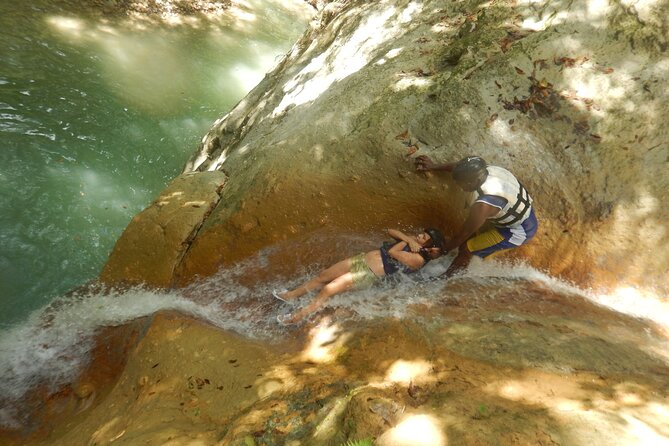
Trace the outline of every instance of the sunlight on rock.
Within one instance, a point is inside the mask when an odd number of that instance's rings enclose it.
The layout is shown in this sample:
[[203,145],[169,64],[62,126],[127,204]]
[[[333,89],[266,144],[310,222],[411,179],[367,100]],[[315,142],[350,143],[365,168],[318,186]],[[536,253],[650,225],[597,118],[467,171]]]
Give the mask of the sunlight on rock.
[[382,434],[375,444],[382,446],[447,446],[447,439],[442,430],[438,419],[430,415],[411,415],[391,429]]
[[257,390],[258,397],[262,399],[282,389],[283,387],[283,382],[276,380],[266,380],[256,386]]
[[580,2],[566,9],[560,4],[555,4],[553,9],[550,1],[546,0],[521,0],[518,4],[530,7],[529,10],[536,11],[541,11],[541,13],[525,18],[521,26],[526,29],[537,31],[545,30],[549,27],[564,23],[570,21],[586,22],[594,28],[603,28],[607,26],[606,16],[610,13],[612,6],[608,0],[589,0],[584,2]]
[[[625,445],[650,444],[655,445],[668,444],[667,437],[669,431],[666,427],[669,416],[669,409],[665,402],[649,401],[648,389],[641,385],[633,383],[621,383],[615,386],[613,395],[592,389],[588,390],[584,384],[557,377],[547,380],[528,379],[526,380],[513,380],[490,383],[486,386],[486,391],[506,399],[545,407],[569,427],[570,433],[576,437],[581,436],[594,424],[608,427],[609,431],[606,435],[619,441],[615,444]],[[618,422],[622,418],[626,423]]]
[[590,0],[586,2],[586,15],[585,19],[600,19],[605,17],[610,11],[611,7],[611,3],[607,0]]
[[348,398],[340,397],[342,398],[336,398],[329,406],[324,408],[327,411],[325,416],[315,428],[313,436],[320,443],[326,441],[334,436],[340,428],[339,421],[345,410],[348,404]]
[[[93,434],[90,439],[90,444],[111,443],[114,439],[119,438],[119,429],[117,426],[121,421],[119,417],[115,417],[103,425],[96,431]],[[125,433],[125,429],[122,429],[120,434]]]
[[309,335],[311,339],[302,354],[302,360],[318,363],[328,363],[333,361],[344,351],[346,343],[351,336],[349,333],[341,333],[341,327],[337,324],[331,324],[329,319],[325,317],[317,326],[310,330]]
[[290,368],[285,365],[275,365],[270,372],[266,373],[255,382],[255,386],[257,390],[258,398],[264,398],[271,394],[281,390],[293,390],[297,384],[293,373]]
[[424,88],[434,83],[430,79],[419,77],[412,77],[410,78],[405,78],[401,79],[392,87],[394,91],[398,92],[413,87]]
[[566,412],[571,412],[582,411],[586,410],[581,402],[573,400],[567,399],[559,399],[559,398],[555,400],[554,405],[557,411]]
[[394,48],[392,49],[386,53],[385,57],[389,59],[392,59],[396,57],[402,52],[403,48]]
[[[495,396],[499,396],[514,401],[525,401],[534,404],[539,404],[543,405],[549,397],[553,402],[553,406],[560,411],[567,411],[582,410],[581,400],[585,397],[585,392],[579,388],[578,383],[573,383],[568,380],[564,380],[560,378],[554,378],[549,381],[545,380],[542,382],[535,379],[519,380],[508,380],[492,382],[488,383],[485,387],[485,391]],[[554,389],[559,389],[560,393],[556,395]]]
[[250,146],[249,144],[245,144],[239,148],[238,151],[239,154],[243,154],[247,152],[250,148]]
[[320,162],[323,158],[323,154],[324,150],[323,151],[323,146],[319,144],[316,144],[312,149],[314,154],[314,158],[315,160]]
[[620,3],[626,7],[634,10],[636,14],[638,14],[640,20],[645,21],[653,21],[655,11],[662,5],[662,0],[621,0]]
[[639,394],[623,389],[616,389],[616,397],[619,402],[624,405],[629,406],[638,406],[643,404],[643,400]]
[[194,201],[188,201],[183,204],[182,207],[201,207],[207,204],[207,202],[202,200],[198,200]]
[[[501,144],[503,145],[507,144],[530,148],[539,148],[540,144],[535,135],[530,132],[524,131],[514,128],[507,120],[497,119],[490,123],[489,131],[493,138]],[[541,172],[541,166],[538,165],[534,167]]]
[[[631,437],[629,441],[619,444],[632,445],[642,445],[665,446],[669,446],[669,439],[660,432],[658,432],[654,426],[650,425],[645,421],[638,418],[633,415],[623,412],[617,413],[626,423],[626,437]],[[660,421],[660,426],[664,426],[665,430],[669,419],[663,417]]]
[[390,366],[385,379],[390,382],[408,384],[411,382],[425,381],[427,380],[432,368],[432,364],[423,360],[412,361],[398,360]]
[[403,31],[403,25],[401,21],[409,19],[414,14],[420,11],[420,6],[411,2],[399,15],[400,19],[394,19],[397,10],[392,6],[388,6],[372,15],[365,23],[360,25],[352,35],[343,43],[331,45],[328,49],[319,56],[315,58],[290,81],[284,87],[285,96],[273,112],[273,116],[277,116],[293,106],[300,105],[315,100],[334,83],[343,79],[363,68],[368,63],[380,46],[400,35]]
[[410,23],[414,14],[419,13],[422,9],[422,4],[419,2],[411,2],[399,15],[398,19],[400,23]]
[[376,65],[382,65],[386,63],[388,59],[392,59],[399,55],[402,51],[402,48],[394,48],[387,52],[384,57],[383,57],[376,62]]
[[[625,285],[621,285],[612,292],[595,296],[595,300],[601,305],[611,308],[621,313],[633,315],[639,317],[648,317],[662,325],[665,330],[669,330],[669,302],[661,296],[648,289],[641,289],[636,287]],[[669,352],[663,352],[663,356],[669,357]]]
[[[655,255],[647,256],[639,256],[617,260],[626,262],[626,268],[630,273],[640,278],[644,276],[643,271],[649,266],[655,264],[660,267],[667,258],[665,250],[667,234],[667,229],[661,220],[655,217],[661,215],[659,199],[649,192],[642,185],[645,179],[639,178],[640,183],[636,188],[636,198],[620,202],[612,209],[610,235],[617,240],[620,248],[633,249],[637,252],[647,251]],[[651,319],[657,321],[669,328],[669,314],[660,297],[654,296],[652,292],[644,293],[646,298],[634,299],[627,296],[630,290],[617,293],[609,302],[601,296],[597,300],[609,307],[624,311],[631,310],[632,314],[641,315],[645,312],[652,315]],[[662,288],[662,283],[656,284],[643,280],[644,285],[650,290],[659,285]],[[654,314],[646,311],[654,307],[662,312]],[[626,285],[621,283],[618,288],[624,289]]]
[[[572,105],[583,110],[587,110],[594,115],[604,117],[605,113],[604,111],[616,105],[629,94],[628,89],[624,87],[618,82],[615,74],[607,74],[597,71],[595,64],[587,62],[582,65],[581,69],[574,69],[563,72],[563,80],[569,85],[569,90],[575,93],[579,100],[571,101]],[[589,107],[586,101],[595,101],[595,107]]]

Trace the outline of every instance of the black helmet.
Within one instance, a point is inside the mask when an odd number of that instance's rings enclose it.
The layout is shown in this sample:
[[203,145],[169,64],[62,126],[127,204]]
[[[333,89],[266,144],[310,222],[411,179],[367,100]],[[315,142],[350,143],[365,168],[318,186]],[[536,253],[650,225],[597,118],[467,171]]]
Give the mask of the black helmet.
[[452,171],[453,178],[457,181],[466,181],[472,179],[476,179],[483,176],[483,173],[486,172],[487,164],[483,159],[477,156],[468,156],[457,162]]
[[438,248],[443,251],[444,246],[445,242],[445,239],[442,233],[438,229],[432,228],[427,228],[423,231],[430,236],[430,247],[434,247]]

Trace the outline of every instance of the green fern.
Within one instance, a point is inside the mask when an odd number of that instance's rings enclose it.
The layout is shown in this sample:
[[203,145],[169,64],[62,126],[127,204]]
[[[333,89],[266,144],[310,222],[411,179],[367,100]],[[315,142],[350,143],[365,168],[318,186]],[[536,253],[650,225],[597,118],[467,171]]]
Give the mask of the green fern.
[[344,444],[341,446],[373,446],[373,439],[364,439],[362,440],[358,440],[354,441],[350,440],[348,441]]

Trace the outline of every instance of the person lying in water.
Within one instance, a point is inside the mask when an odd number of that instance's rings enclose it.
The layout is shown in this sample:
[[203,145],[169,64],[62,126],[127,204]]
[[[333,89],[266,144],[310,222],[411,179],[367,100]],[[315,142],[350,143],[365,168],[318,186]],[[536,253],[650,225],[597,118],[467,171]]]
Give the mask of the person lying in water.
[[317,296],[307,305],[293,314],[280,315],[276,319],[283,324],[295,324],[324,305],[326,301],[335,295],[351,289],[358,290],[368,288],[383,277],[394,274],[398,272],[411,273],[418,271],[431,260],[438,258],[441,254],[445,241],[441,232],[433,228],[429,228],[414,236],[409,236],[398,230],[389,229],[388,234],[395,239],[395,243],[385,244],[379,249],[359,254],[339,262],[320,272],[318,276],[289,291],[273,292],[274,297],[285,302],[293,300],[313,290],[319,290]]

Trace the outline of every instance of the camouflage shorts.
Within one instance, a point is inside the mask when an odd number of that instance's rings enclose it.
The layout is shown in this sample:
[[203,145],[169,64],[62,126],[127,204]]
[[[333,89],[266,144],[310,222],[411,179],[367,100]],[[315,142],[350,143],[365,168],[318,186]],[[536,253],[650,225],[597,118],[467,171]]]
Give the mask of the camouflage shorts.
[[352,275],[353,283],[353,288],[357,290],[368,288],[374,284],[379,279],[370,268],[365,261],[365,253],[361,253],[351,258],[351,267],[350,271]]

